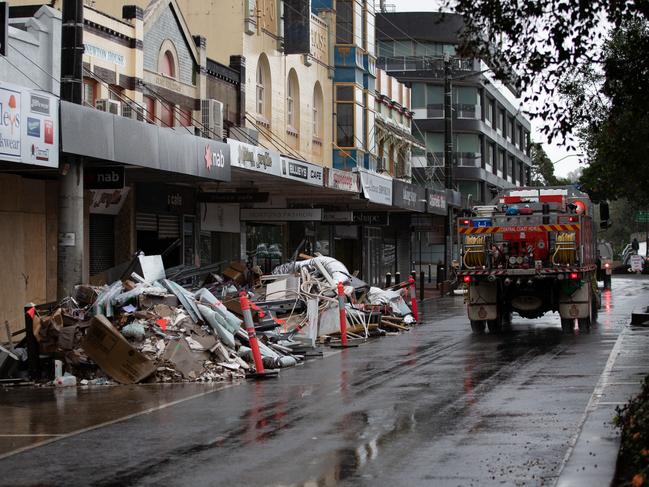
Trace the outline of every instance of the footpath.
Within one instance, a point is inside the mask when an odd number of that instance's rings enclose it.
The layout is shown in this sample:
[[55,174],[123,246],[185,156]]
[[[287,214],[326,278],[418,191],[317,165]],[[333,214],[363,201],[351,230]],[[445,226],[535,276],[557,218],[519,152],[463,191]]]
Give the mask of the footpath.
[[642,381],[649,371],[649,328],[627,326],[619,335],[582,418],[579,433],[564,460],[555,487],[607,487],[611,485],[616,473],[616,467],[621,437],[621,431],[613,425],[613,419],[616,415],[616,407],[621,407],[631,398],[640,392]]

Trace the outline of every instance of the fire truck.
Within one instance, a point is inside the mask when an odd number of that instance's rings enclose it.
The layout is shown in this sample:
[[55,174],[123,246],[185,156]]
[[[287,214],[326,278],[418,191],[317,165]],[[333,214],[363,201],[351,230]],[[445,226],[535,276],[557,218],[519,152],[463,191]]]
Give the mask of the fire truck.
[[572,332],[576,325],[583,331],[588,331],[595,320],[601,301],[597,286],[596,274],[597,270],[596,227],[593,220],[594,207],[587,195],[573,187],[522,188],[508,189],[497,196],[490,205],[473,207],[469,215],[458,219],[458,241],[462,252],[458,277],[468,287],[467,302],[468,317],[474,333],[483,333],[487,327],[490,333],[499,333],[510,325],[513,311],[525,318],[536,319],[548,312],[559,311],[563,332]]

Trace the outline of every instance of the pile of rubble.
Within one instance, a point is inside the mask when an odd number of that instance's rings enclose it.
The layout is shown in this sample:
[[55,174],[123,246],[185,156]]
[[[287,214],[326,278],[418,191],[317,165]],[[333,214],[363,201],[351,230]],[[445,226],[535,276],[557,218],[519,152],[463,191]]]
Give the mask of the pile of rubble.
[[[55,375],[55,383],[60,385],[152,382],[219,381],[240,379],[255,371],[248,333],[244,330],[239,296],[242,291],[251,301],[254,323],[264,367],[270,369],[295,366],[317,352],[317,345],[340,341],[340,314],[335,290],[339,282],[344,286],[348,338],[365,339],[372,335],[405,330],[414,320],[403,298],[403,286],[388,290],[371,287],[352,276],[340,262],[328,257],[314,257],[278,266],[271,275],[260,276],[239,263],[232,263],[221,275],[208,270],[186,274],[176,273],[173,280],[168,278],[160,256],[138,256],[117,282],[103,286],[80,285],[76,287],[74,295],[64,300],[50,312],[32,312],[35,336],[40,355],[49,355],[59,366]],[[25,349],[11,347],[11,356],[17,363],[27,360]]]

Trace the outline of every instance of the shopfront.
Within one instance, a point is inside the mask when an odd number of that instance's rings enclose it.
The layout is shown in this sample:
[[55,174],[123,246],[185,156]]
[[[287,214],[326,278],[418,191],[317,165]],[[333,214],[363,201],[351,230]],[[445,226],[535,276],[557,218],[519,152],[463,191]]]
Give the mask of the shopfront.
[[389,234],[384,237],[393,239],[398,259],[396,264],[391,272],[399,272],[403,277],[413,270],[419,271],[423,270],[422,265],[423,252],[427,249],[428,243],[413,224],[419,215],[426,214],[426,192],[425,188],[398,180],[394,180],[393,191],[393,203],[395,207],[407,210],[407,212],[393,215],[394,224],[389,227]]
[[86,157],[86,172],[95,176],[94,183],[114,183],[112,173],[124,174],[115,187],[89,186],[91,190],[88,254],[90,258],[90,269],[96,274],[130,259],[135,251],[142,251],[148,254],[162,254],[165,266],[196,265],[207,262],[199,260],[201,244],[200,220],[197,203],[197,190],[201,183],[230,181],[230,152],[226,144],[134,120],[78,105],[61,102],[62,152]]
[[[355,221],[360,223],[362,243],[362,266],[361,271],[362,279],[372,285],[380,285],[384,280],[385,272],[394,267],[397,260],[396,248],[393,242],[384,240],[384,228],[389,225],[389,218],[386,207],[386,212],[366,212],[355,214]],[[364,198],[378,207],[382,206],[391,207],[393,203],[393,178],[384,176],[364,170],[358,169],[360,184]]]
[[[264,273],[270,273],[274,267],[291,259],[296,250],[311,255],[314,250],[314,244],[318,225],[322,220],[323,209],[315,208],[249,208],[240,210],[240,217],[242,224],[245,223],[246,231],[245,239],[248,259],[253,265],[259,265]],[[303,239],[297,243],[289,238],[292,229],[296,235],[304,235]]]
[[0,322],[3,326],[0,337],[5,335],[4,323],[8,323],[10,330],[15,331],[24,325],[22,314],[22,304],[29,302],[40,304],[56,300],[57,284],[58,202],[59,130],[59,99],[51,94],[8,83],[0,82],[0,186],[0,253],[3,257],[0,284]]

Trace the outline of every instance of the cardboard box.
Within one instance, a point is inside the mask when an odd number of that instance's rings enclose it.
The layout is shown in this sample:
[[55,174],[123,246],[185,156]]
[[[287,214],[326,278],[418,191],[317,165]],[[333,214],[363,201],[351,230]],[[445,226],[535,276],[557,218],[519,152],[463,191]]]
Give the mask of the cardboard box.
[[239,284],[243,284],[245,281],[245,275],[240,271],[234,269],[230,267],[228,267],[223,271],[223,275],[229,279]]
[[82,341],[81,346],[89,357],[98,364],[101,369],[113,379],[123,384],[133,384],[141,381],[150,375],[155,371],[155,365],[147,357],[131,346],[128,342],[104,315],[97,315],[92,319],[86,335]]

